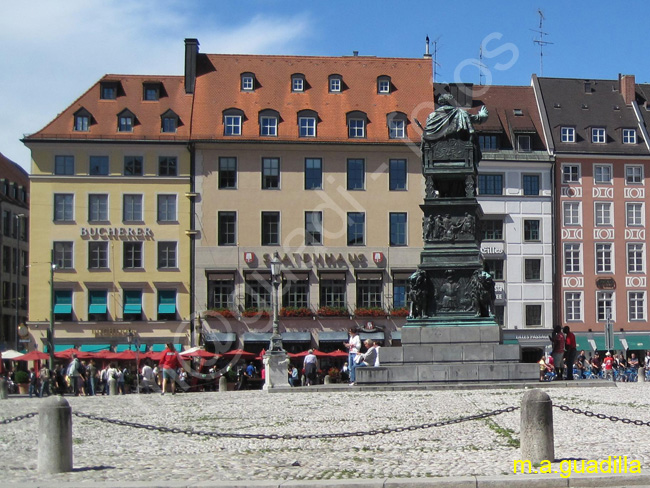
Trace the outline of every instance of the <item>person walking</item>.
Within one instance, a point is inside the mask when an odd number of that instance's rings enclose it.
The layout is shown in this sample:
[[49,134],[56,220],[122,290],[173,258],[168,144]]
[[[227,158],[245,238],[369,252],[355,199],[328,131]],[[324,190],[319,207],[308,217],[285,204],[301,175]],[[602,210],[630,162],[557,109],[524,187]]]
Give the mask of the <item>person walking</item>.
[[80,392],[81,366],[80,362],[75,353],[71,354],[71,360],[68,369],[68,374],[73,392],[74,396],[79,396]]
[[38,378],[37,377],[34,368],[30,368],[29,375],[29,387],[28,391],[29,397],[30,399],[34,395],[38,396],[38,393],[36,389],[37,387]]
[[317,358],[314,353],[313,349],[310,349],[305,357],[304,361],[304,365],[306,381],[306,386],[314,385],[316,381],[317,369]]
[[564,326],[563,331],[565,338],[565,346],[564,357],[566,365],[567,370],[566,375],[566,380],[574,380],[573,371],[577,353],[577,345],[575,335],[570,330],[570,326]]
[[553,357],[554,365],[557,374],[556,379],[561,381],[563,378],[563,363],[565,347],[565,337],[562,332],[562,328],[560,325],[556,325],[551,336],[552,348],[551,356]]
[[41,383],[39,396],[42,398],[46,393],[48,397],[51,395],[50,390],[50,384],[51,376],[50,371],[46,365],[44,365],[39,372]]
[[357,353],[361,351],[361,340],[358,333],[355,329],[350,329],[349,333],[350,335],[349,341],[343,345],[349,350],[348,361],[350,373],[350,385],[353,385],[356,379],[355,374],[355,360]]
[[175,395],[175,391],[177,375],[177,370],[180,365],[179,359],[173,343],[166,344],[167,348],[163,351],[163,355],[159,363],[160,370],[162,371],[162,390],[161,395],[164,395],[166,390],[167,381],[171,380],[170,383],[172,395]]

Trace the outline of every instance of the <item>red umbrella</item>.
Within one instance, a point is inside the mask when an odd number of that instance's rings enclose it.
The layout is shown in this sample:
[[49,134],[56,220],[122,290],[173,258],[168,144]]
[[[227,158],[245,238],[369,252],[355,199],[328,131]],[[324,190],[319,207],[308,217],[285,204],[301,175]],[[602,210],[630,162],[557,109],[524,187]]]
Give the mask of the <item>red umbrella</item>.
[[338,350],[333,352],[327,353],[325,354],[329,357],[346,357],[346,359],[349,355],[349,353],[344,351]]
[[[299,358],[304,357],[308,355],[309,351],[304,351],[302,352],[293,354],[289,352],[289,357],[292,358]],[[313,350],[313,354],[318,357],[329,357],[331,356],[327,353],[322,352],[318,350]]]
[[164,353],[163,351],[157,352],[150,351],[145,353],[144,353],[139,356],[143,359],[146,358],[151,359],[154,361],[159,361],[161,360]]
[[33,351],[13,359],[15,361],[29,361],[44,360],[49,358],[49,354],[37,350],[33,350]]
[[76,355],[78,359],[90,359],[95,357],[94,353],[85,352],[74,348],[70,348],[59,352],[55,352],[54,356],[59,359],[70,359],[73,353]]
[[210,358],[221,357],[217,354],[213,353],[207,351],[203,349],[196,349],[198,350],[189,351],[185,353],[180,353],[181,358],[182,357],[193,357],[206,358]]
[[222,357],[228,359],[238,358],[245,359],[256,359],[256,354],[239,349],[235,349],[222,354]]
[[260,353],[255,359],[259,360],[263,360],[263,358],[266,352],[267,351],[263,348]]
[[[132,350],[126,350],[119,353],[114,354],[110,359],[119,360],[136,360],[136,352]],[[142,355],[139,356],[142,357]]]

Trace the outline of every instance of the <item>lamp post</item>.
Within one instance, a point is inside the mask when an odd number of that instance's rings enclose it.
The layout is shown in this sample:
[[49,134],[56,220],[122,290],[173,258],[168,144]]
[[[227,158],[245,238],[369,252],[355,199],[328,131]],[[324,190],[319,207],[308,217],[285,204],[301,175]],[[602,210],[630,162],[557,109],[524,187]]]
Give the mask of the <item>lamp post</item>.
[[18,336],[17,332],[20,323],[19,318],[20,276],[21,267],[20,264],[20,256],[21,252],[20,245],[21,223],[21,219],[26,216],[22,214],[16,214],[15,217],[17,223],[16,246],[16,265],[15,288],[16,286],[15,295],[15,324],[16,342],[15,340],[16,350],[18,350]]
[[279,329],[279,293],[281,261],[278,252],[276,251],[270,264],[271,265],[272,283],[274,288],[272,297],[273,307],[273,332],[270,341],[269,350],[264,354],[265,377],[264,390],[289,388],[287,373],[287,367],[288,361],[287,354],[282,345],[282,339]]
[[54,282],[54,272],[56,268],[56,264],[54,260],[54,249],[51,250],[50,275],[50,297],[51,301],[50,316],[50,320],[47,338],[49,353],[49,369],[54,370],[54,311],[55,305]]
[[139,349],[140,345],[138,336],[131,330],[130,330],[127,336],[127,341],[129,345],[129,350],[131,350],[132,342],[135,346],[136,368],[135,374],[136,378],[136,393],[138,394],[140,393],[139,382]]
[[276,351],[283,351],[282,338],[279,329],[279,297],[280,273],[281,263],[278,252],[276,251],[270,264],[271,266],[271,271],[273,288],[273,332],[271,337],[269,351],[273,352]]
[[611,312],[608,312],[607,319],[605,325],[605,344],[606,350],[611,352],[613,348],[614,344],[613,331],[613,325],[612,321]]

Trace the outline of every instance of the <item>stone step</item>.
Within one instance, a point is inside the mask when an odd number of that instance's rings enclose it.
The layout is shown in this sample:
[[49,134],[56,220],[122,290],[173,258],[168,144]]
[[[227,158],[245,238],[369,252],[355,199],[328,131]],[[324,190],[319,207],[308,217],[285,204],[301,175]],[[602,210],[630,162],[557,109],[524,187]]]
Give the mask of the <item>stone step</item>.
[[539,366],[535,363],[530,364],[516,363],[488,364],[482,363],[451,363],[447,364],[423,364],[396,366],[366,367],[356,369],[356,383],[361,384],[425,383],[448,382],[511,381],[535,381],[539,379]]
[[[502,342],[502,331],[500,327],[495,325],[479,326],[438,326],[426,327],[415,326],[411,327],[407,325],[402,328],[402,332],[401,341],[402,345],[443,344],[478,343],[498,343]],[[432,319],[422,319],[431,321]]]
[[420,363],[438,363],[484,361],[488,362],[515,361],[520,361],[521,357],[519,344],[509,344],[487,343],[479,344],[469,343],[467,344],[444,344],[404,345],[400,347],[380,347],[379,352],[379,360],[381,365]]

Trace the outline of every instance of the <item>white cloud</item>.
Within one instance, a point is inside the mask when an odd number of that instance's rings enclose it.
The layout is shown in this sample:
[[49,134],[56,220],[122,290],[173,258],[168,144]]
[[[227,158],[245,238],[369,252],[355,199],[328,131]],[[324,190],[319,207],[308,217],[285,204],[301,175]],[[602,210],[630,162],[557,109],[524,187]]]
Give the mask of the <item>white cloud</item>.
[[38,131],[83,93],[105,73],[126,74],[183,74],[184,37],[199,38],[202,52],[227,53],[299,53],[302,42],[312,32],[309,17],[298,14],[287,16],[256,16],[242,24],[235,24],[219,14],[218,2],[201,4],[202,11],[191,11],[192,3],[179,0],[139,0],[135,2],[122,2],[107,0],[67,0],[63,2],[48,0],[32,0],[28,2],[4,2],[0,10],[0,44],[4,47],[0,53],[0,106],[5,116],[0,118],[0,152],[29,170],[29,152],[19,140],[24,134]]

